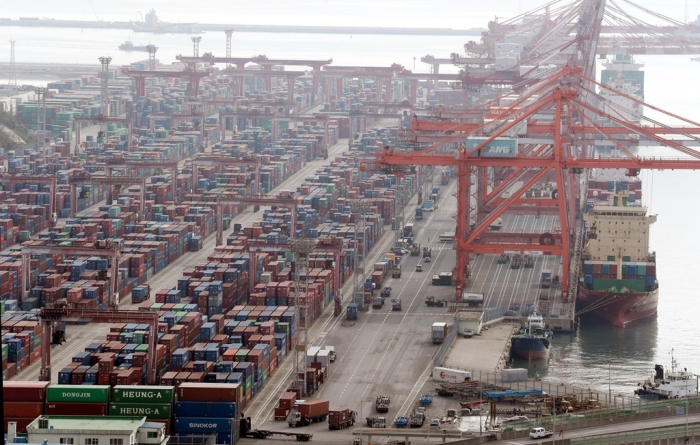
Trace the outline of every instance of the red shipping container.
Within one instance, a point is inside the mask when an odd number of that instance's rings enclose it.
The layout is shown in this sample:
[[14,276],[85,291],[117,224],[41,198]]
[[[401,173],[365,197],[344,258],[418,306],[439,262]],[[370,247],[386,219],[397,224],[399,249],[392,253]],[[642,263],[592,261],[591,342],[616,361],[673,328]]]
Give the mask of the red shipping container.
[[177,389],[177,399],[180,401],[194,401],[217,402],[240,402],[242,386],[238,384],[218,384],[196,383],[183,383]]
[[35,418],[43,414],[43,408],[44,404],[43,401],[37,402],[9,402],[5,401],[3,405],[4,405],[4,413],[10,413],[14,416],[20,417]]
[[4,417],[5,431],[7,431],[9,421],[10,422],[17,422],[17,433],[26,433],[26,428],[29,424],[35,420],[35,418],[22,418],[8,417]]
[[[46,398],[46,389],[50,382],[12,381],[5,381],[3,384],[3,397],[5,402],[11,401],[30,402],[35,402],[44,401]],[[7,415],[9,412],[5,411]]]
[[45,414],[50,415],[62,415],[85,416],[106,416],[108,413],[108,404],[94,403],[53,403],[49,404],[46,404]]

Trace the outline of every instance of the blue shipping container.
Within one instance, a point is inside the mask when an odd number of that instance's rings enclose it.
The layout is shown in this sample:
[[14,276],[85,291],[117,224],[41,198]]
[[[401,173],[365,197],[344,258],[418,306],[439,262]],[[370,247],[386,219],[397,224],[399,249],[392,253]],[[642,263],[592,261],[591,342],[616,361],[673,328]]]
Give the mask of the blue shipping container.
[[179,418],[184,417],[203,417],[226,418],[234,418],[236,415],[236,403],[218,402],[177,402],[175,405],[175,416]]
[[176,417],[174,424],[174,431],[179,432],[186,432],[211,434],[212,432],[221,433],[228,433],[232,431],[233,427],[233,421],[229,418],[218,418],[196,417]]

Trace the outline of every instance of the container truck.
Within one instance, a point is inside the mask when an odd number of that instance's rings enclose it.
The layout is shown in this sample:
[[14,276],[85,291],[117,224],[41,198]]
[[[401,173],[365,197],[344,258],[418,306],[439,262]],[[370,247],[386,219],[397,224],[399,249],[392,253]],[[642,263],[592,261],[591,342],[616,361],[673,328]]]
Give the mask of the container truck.
[[329,350],[328,357],[330,361],[330,362],[334,362],[336,358],[335,346],[328,346],[328,345],[323,347],[324,350]]
[[419,207],[415,209],[415,218],[416,220],[420,220],[423,219],[423,208]]
[[358,312],[358,308],[356,303],[349,303],[347,309],[347,320],[357,320]]
[[443,322],[436,322],[432,324],[431,333],[433,344],[441,344],[447,336],[448,327],[447,323]]
[[552,278],[552,274],[551,270],[547,269],[543,269],[541,273],[541,278],[540,282],[542,288],[550,288],[551,286]]
[[462,303],[466,303],[471,307],[476,307],[484,304],[484,294],[480,293],[476,293],[462,292]]
[[471,373],[467,371],[458,370],[440,367],[434,367],[432,376],[434,380],[439,381],[453,383],[460,383],[472,380],[471,379]]
[[290,427],[305,426],[310,424],[313,422],[320,422],[325,421],[329,414],[329,401],[306,401],[295,406],[295,410],[290,413],[287,422]]
[[346,409],[339,409],[337,410],[330,410],[328,420],[329,429],[342,429],[347,428],[354,425],[356,418],[356,412],[352,410]]

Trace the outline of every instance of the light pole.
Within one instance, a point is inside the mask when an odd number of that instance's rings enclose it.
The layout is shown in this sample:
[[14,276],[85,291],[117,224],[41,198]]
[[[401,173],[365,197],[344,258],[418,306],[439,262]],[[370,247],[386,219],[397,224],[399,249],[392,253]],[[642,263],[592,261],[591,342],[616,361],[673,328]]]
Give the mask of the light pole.
[[609,392],[608,403],[610,403],[612,399],[611,396],[611,371],[610,362],[608,367],[609,373]]

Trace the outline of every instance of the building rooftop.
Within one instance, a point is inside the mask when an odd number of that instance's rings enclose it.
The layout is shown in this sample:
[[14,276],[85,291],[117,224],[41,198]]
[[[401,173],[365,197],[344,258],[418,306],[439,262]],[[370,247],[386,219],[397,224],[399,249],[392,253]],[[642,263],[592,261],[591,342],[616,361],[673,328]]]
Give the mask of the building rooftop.
[[[27,426],[27,430],[28,434],[44,432],[50,430],[53,432],[62,431],[62,432],[73,431],[77,433],[82,433],[92,431],[104,434],[111,432],[134,432],[145,423],[145,417],[102,417],[80,416],[40,416]],[[48,420],[48,424],[46,428],[39,428],[41,420]]]

